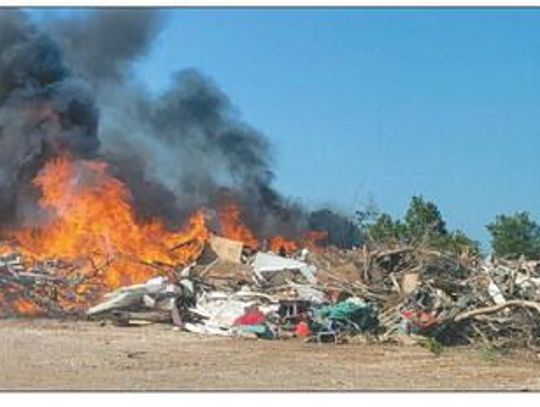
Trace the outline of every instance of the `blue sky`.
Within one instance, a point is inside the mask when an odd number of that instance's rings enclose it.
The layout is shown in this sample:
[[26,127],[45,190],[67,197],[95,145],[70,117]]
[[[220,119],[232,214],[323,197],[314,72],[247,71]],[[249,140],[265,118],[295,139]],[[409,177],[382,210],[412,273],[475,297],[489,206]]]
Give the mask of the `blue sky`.
[[211,77],[230,97],[244,120],[266,134],[274,146],[276,183],[280,190],[308,205],[328,204],[349,212],[363,206],[371,197],[380,208],[396,216],[401,216],[413,194],[420,194],[438,204],[451,229],[459,228],[484,243],[489,242],[485,226],[498,214],[526,210],[540,220],[539,156],[540,139],[540,9],[196,9],[166,10],[167,22],[149,54],[136,64],[135,75],[155,92],[165,89],[173,71],[193,66]]

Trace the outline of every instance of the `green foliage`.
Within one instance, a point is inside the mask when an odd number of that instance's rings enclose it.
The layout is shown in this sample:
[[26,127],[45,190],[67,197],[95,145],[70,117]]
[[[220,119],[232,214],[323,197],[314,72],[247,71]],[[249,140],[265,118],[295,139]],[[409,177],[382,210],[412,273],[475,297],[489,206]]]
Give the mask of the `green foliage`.
[[432,353],[437,356],[439,356],[443,351],[443,345],[436,339],[432,337],[427,337],[426,340],[421,344],[424,346]]
[[421,196],[413,196],[411,200],[410,205],[406,213],[404,221],[405,221],[406,231],[409,241],[419,241],[425,239],[432,239],[438,237],[447,235],[446,225],[439,210],[435,204],[429,201],[425,201]]
[[436,205],[420,196],[413,196],[403,221],[392,218],[389,214],[377,212],[373,210],[357,211],[357,217],[364,239],[369,242],[379,244],[424,244],[435,249],[459,254],[464,253],[479,254],[480,250],[478,242],[472,240],[459,230],[451,232],[446,229],[446,223]]
[[512,215],[500,215],[496,217],[495,221],[488,225],[487,228],[491,235],[491,243],[495,255],[503,258],[514,259],[522,255],[530,259],[540,259],[540,227],[530,216],[527,212],[519,212]]
[[377,219],[369,228],[369,235],[372,240],[376,242],[399,242],[403,240],[404,232],[404,226],[398,220],[394,221],[390,215],[383,213]]
[[479,242],[471,239],[467,236],[460,230],[457,230],[452,232],[446,237],[442,243],[442,248],[446,251],[454,253],[466,253],[477,256],[481,254]]

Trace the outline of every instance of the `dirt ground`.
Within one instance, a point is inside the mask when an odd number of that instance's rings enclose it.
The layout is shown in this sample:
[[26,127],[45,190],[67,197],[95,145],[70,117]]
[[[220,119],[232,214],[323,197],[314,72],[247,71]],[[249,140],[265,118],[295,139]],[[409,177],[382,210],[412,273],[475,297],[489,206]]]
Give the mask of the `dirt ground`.
[[260,341],[210,337],[203,337],[173,330],[165,325],[127,328],[101,326],[97,323],[47,320],[0,320],[0,388],[4,390],[451,390],[540,390],[540,361],[522,354],[504,355],[487,353],[478,349],[460,348],[446,349],[437,357],[421,346],[375,345],[329,345],[307,344],[295,339],[284,341]]

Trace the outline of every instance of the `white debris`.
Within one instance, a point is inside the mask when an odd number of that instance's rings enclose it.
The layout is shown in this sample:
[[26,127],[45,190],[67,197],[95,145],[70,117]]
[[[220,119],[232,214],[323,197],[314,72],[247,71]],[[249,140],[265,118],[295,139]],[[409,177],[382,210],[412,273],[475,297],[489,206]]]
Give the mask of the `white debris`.
[[103,296],[106,300],[87,310],[89,316],[102,313],[113,310],[119,310],[140,305],[144,305],[148,308],[158,308],[162,310],[172,310],[174,304],[174,300],[180,289],[177,285],[169,283],[165,277],[158,276],[153,278],[142,284],[138,284],[120,288]]
[[488,287],[488,292],[491,297],[495,303],[496,304],[498,305],[506,303],[506,300],[504,296],[501,291],[495,283],[490,279]]
[[297,284],[293,282],[288,282],[289,286],[296,292],[296,296],[299,299],[312,302],[316,304],[321,304],[326,302],[326,295],[321,290],[311,286],[303,284]]
[[146,289],[147,294],[157,294],[165,290],[167,285],[167,281],[164,277],[160,276],[153,278],[149,280],[144,284],[144,288]]
[[315,267],[304,262],[280,256],[273,253],[268,253],[258,252],[255,257],[253,265],[255,274],[261,281],[276,273],[286,270],[299,270],[310,283],[315,283],[316,281],[315,275],[316,271]]
[[184,326],[190,332],[229,336],[237,334],[234,328],[234,321],[243,315],[250,306],[257,305],[260,311],[266,314],[279,311],[279,304],[273,298],[265,294],[254,292],[245,288],[233,294],[228,294],[224,292],[216,291],[204,293],[198,300],[196,307],[190,308],[190,311],[205,318],[204,322],[196,324],[190,322]]

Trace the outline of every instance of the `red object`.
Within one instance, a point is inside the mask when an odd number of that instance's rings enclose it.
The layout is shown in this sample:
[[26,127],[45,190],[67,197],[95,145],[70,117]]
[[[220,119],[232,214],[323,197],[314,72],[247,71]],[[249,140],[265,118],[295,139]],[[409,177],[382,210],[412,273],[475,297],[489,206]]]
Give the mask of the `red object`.
[[422,329],[425,329],[437,325],[439,322],[438,318],[431,313],[429,313],[422,311],[410,310],[402,312],[402,315],[414,325]]
[[234,325],[260,325],[264,323],[266,318],[265,316],[260,310],[256,309],[256,310],[249,311],[245,314],[238,318],[234,321]]
[[295,331],[298,336],[302,337],[306,337],[310,336],[311,332],[308,323],[304,321],[300,321],[296,326],[296,327]]

